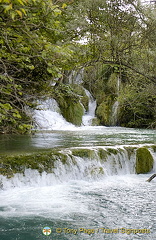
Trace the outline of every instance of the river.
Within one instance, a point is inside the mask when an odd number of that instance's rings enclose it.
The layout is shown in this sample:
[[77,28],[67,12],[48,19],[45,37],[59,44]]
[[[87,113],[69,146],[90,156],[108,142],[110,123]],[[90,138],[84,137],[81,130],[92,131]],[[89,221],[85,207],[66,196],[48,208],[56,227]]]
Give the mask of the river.
[[[86,240],[90,239],[97,240],[141,240],[152,240],[156,239],[156,214],[155,210],[156,202],[156,179],[153,179],[150,183],[146,181],[152,173],[156,172],[156,164],[154,166],[152,172],[145,174],[135,174],[134,167],[134,158],[131,164],[124,149],[129,146],[151,146],[156,143],[156,130],[131,129],[118,127],[106,127],[98,126],[94,127],[88,126],[77,127],[66,124],[58,129],[43,129],[30,136],[0,136],[0,154],[25,154],[37,151],[46,151],[50,149],[61,149],[61,151],[69,151],[72,149],[88,148],[97,151],[98,148],[112,148],[116,149],[120,152],[112,159],[113,154],[109,156],[108,164],[102,163],[96,159],[75,158],[70,166],[61,165],[60,161],[55,167],[55,173],[48,173],[44,172],[40,175],[36,170],[26,169],[24,176],[21,174],[16,174],[13,179],[7,179],[1,176],[1,180],[5,187],[0,190],[0,240]],[[101,174],[101,169],[105,170],[106,174]],[[156,157],[152,152],[153,155],[156,163]]]

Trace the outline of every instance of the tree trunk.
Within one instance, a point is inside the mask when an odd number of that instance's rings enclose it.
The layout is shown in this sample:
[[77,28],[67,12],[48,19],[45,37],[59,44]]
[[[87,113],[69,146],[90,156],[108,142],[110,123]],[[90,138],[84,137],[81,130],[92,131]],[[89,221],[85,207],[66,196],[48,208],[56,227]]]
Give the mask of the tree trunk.
[[145,181],[149,182],[154,178],[156,177],[156,174],[154,174],[147,180]]

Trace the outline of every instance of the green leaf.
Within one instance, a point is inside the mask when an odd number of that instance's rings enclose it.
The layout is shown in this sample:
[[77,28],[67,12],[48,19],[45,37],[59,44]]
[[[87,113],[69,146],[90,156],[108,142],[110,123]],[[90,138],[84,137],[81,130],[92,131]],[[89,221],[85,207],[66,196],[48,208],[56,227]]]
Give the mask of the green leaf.
[[7,110],[11,110],[12,108],[12,106],[8,103],[4,104],[3,105],[4,109]]
[[54,12],[55,16],[61,15],[62,11],[60,9],[56,8],[55,10],[54,8]]
[[22,12],[18,10],[16,10],[17,14],[22,18]]
[[5,10],[4,11],[5,13],[10,10],[12,9],[12,3],[8,5],[3,5],[3,6]]
[[19,9],[25,14],[23,15],[27,15],[27,14],[24,8]]
[[21,115],[18,113],[13,113],[13,116],[17,118],[21,119]]
[[62,7],[63,9],[67,7],[67,4],[63,3]]
[[22,5],[26,4],[25,3],[25,1],[21,0],[17,0],[19,4],[20,3]]

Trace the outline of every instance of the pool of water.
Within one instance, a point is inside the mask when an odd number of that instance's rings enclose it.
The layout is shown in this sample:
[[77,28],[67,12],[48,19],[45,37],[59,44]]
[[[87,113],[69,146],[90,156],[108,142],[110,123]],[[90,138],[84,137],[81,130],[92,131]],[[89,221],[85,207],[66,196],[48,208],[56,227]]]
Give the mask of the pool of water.
[[50,148],[57,148],[55,147],[64,148],[68,147],[103,146],[125,145],[146,144],[156,144],[156,130],[136,129],[125,128],[117,127],[103,127],[99,126],[95,127],[85,126],[87,127],[83,127],[77,128],[75,127],[72,129],[56,131],[45,131],[36,133],[33,135],[22,136],[16,135],[0,135],[0,153],[24,152],[28,152],[38,150]]

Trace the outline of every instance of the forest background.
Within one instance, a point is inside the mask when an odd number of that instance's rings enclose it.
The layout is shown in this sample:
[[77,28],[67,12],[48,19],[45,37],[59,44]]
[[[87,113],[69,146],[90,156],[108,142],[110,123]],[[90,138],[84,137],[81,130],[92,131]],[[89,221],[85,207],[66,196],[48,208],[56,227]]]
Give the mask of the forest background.
[[[34,122],[28,110],[38,108],[38,102],[35,100],[44,99],[50,97],[56,99],[65,118],[76,125],[80,125],[83,113],[82,104],[87,112],[87,97],[84,91],[84,87],[89,90],[97,101],[96,116],[96,124],[111,126],[113,124],[127,127],[148,128],[156,128],[156,27],[156,9],[154,4],[148,4],[144,5],[138,0],[115,0],[111,1],[105,0],[58,0],[54,1],[48,0],[0,0],[0,76],[0,133],[18,133],[22,134],[31,132]],[[74,82],[76,78],[73,78],[71,83],[69,80],[71,73],[77,74],[83,72],[83,81],[81,85]],[[117,121],[114,123],[111,119],[111,114],[114,103],[118,103]],[[72,113],[77,118],[72,117]]]

